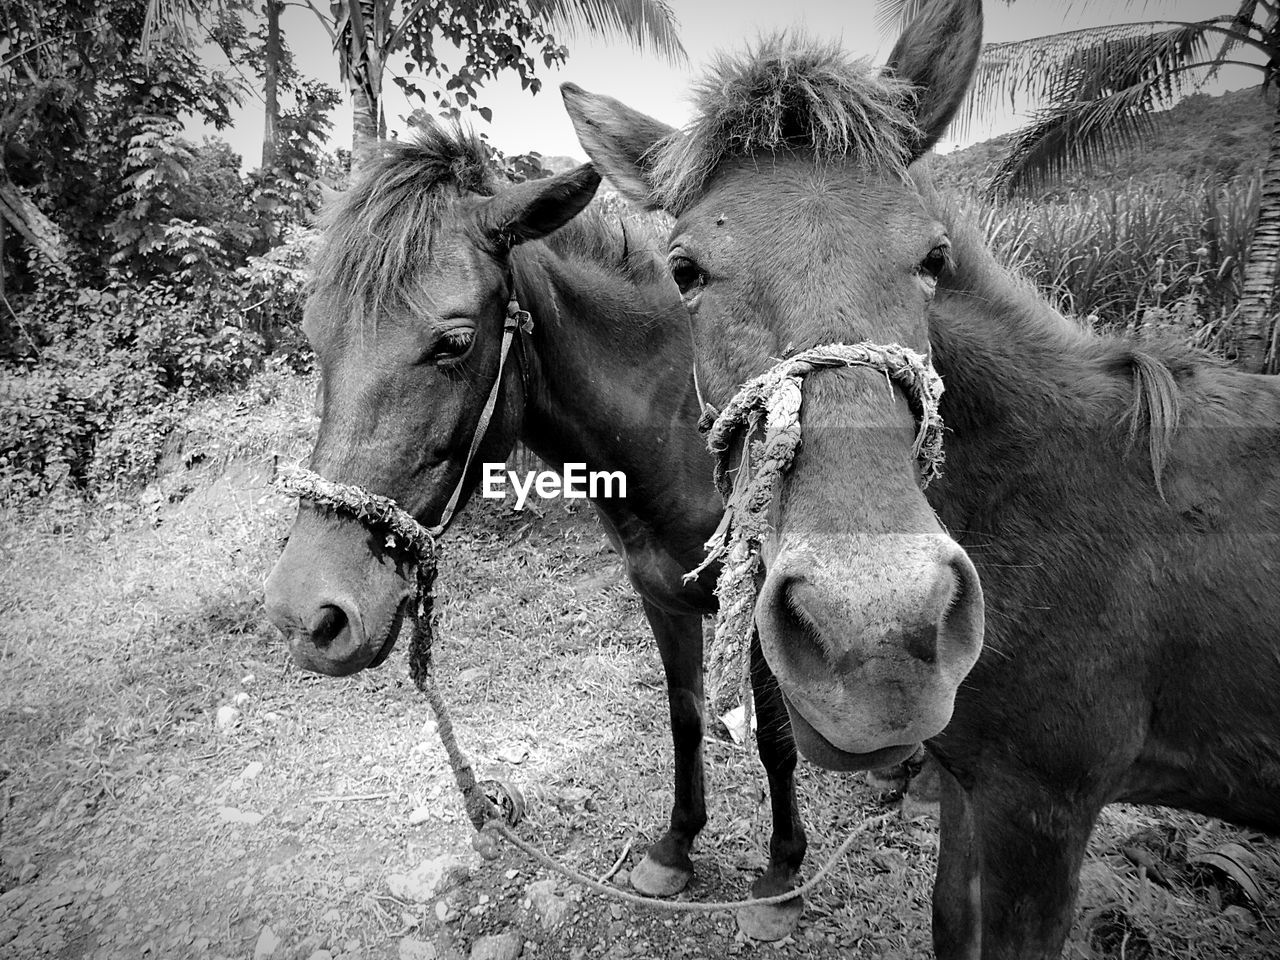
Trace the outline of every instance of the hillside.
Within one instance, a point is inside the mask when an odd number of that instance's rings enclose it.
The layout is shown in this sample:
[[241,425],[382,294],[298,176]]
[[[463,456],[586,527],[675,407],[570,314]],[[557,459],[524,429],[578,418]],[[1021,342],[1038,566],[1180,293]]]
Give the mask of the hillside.
[[[1130,181],[1153,186],[1159,182],[1197,180],[1213,176],[1225,181],[1260,168],[1274,114],[1274,93],[1264,100],[1255,86],[1216,96],[1194,94],[1169,110],[1156,115],[1150,140],[1086,171],[1071,173],[1051,187],[1035,192],[1032,197],[1047,197],[1121,186]],[[982,191],[1011,138],[1005,135],[938,157],[932,163],[939,182]]]

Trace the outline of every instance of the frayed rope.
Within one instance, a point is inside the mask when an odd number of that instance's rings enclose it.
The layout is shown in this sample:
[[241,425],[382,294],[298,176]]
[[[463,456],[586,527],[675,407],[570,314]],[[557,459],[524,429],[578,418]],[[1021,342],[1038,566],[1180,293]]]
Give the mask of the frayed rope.
[[873,827],[882,825],[894,814],[888,813],[862,821],[846,838],[807,882],[775,896],[731,901],[699,902],[671,901],[635,894],[606,885],[603,878],[593,878],[559,861],[519,836],[514,829],[519,818],[514,797],[501,798],[502,786],[492,798],[486,788],[495,781],[478,782],[469,760],[458,744],[451,717],[431,670],[433,586],[439,564],[435,540],[441,528],[426,529],[391,499],[367,492],[358,486],[336,483],[300,467],[279,472],[273,482],[282,492],[354,518],[373,532],[386,535],[385,545],[415,564],[417,586],[412,619],[413,631],[409,657],[412,680],[428,701],[437,721],[437,734],[444,748],[468,816],[475,830],[471,844],[488,861],[498,857],[495,836],[500,836],[542,866],[604,897],[661,912],[707,913],[751,909],[791,902],[817,888],[843,859],[859,836]]
[[356,519],[372,532],[385,537],[384,547],[398,553],[414,567],[415,585],[411,614],[412,628],[409,655],[410,675],[416,687],[424,694],[437,718],[437,730],[448,757],[469,818],[477,832],[502,818],[476,779],[471,765],[457,743],[450,716],[434,679],[432,667],[434,583],[438,568],[438,553],[435,539],[441,528],[425,528],[392,499],[369,492],[358,486],[333,482],[309,470],[294,468],[279,472],[274,483],[282,492]]
[[[706,655],[707,697],[717,714],[737,691],[748,704],[749,652],[762,562],[759,549],[768,532],[768,512],[776,491],[778,478],[791,466],[802,441],[800,419],[803,379],[815,370],[839,367],[868,367],[883,372],[888,380],[903,388],[920,426],[912,450],[920,463],[922,487],[940,475],[943,461],[943,422],[938,408],[944,385],[926,356],[901,345],[864,343],[819,345],[781,361],[765,373],[747,382],[709,428],[707,444],[716,459],[714,477],[726,505],[721,522],[705,545],[707,553],[702,563],[684,577],[687,583],[717,561],[722,564],[715,591],[719,604],[714,638]],[[744,447],[735,476],[731,469],[730,454],[740,436]],[[754,439],[763,417],[764,440]]]

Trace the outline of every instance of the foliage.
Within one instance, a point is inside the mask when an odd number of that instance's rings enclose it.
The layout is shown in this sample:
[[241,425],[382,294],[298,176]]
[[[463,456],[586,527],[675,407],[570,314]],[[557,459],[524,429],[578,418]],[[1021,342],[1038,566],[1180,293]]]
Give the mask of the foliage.
[[1227,354],[1235,348],[1226,323],[1240,298],[1240,264],[1248,249],[1260,196],[1259,177],[1224,185],[1209,180],[1198,188],[1163,189],[1140,186],[1082,194],[1060,203],[1037,203],[1027,200],[1003,200],[993,204],[971,197],[962,216],[980,225],[997,256],[1029,277],[1065,311],[1098,328],[1125,331],[1139,335],[1166,334]]
[[308,80],[293,85],[296,106],[280,116],[277,128],[277,147],[274,161],[269,168],[256,171],[250,178],[249,202],[257,216],[262,237],[268,243],[279,243],[290,226],[308,221],[320,208],[323,187],[337,187],[344,182],[349,171],[349,158],[345,163],[326,153],[323,146],[333,125],[328,114],[341,103],[338,91],[327,85]]
[[[1152,132],[1152,113],[1169,108],[1228,63],[1257,68],[1265,88],[1272,86],[1280,66],[1280,36],[1275,5],[1257,0],[1217,0],[1218,12],[1192,21],[1146,20],[1078,29],[1018,41],[987,43],[960,119],[960,129],[969,120],[1001,110],[1032,110],[1031,122],[1012,138],[994,176],[998,188],[1011,190],[1042,185],[1073,169],[1090,168],[1122,149],[1143,145]],[[880,0],[882,23],[906,22],[922,8],[925,0]],[[1126,7],[1147,6],[1129,2],[1115,6]],[[1256,59],[1242,61],[1242,53]]]
[[160,242],[168,219],[166,205],[190,174],[191,148],[177,137],[182,118],[192,116],[218,127],[225,126],[242,91],[237,82],[208,66],[191,50],[164,47],[144,62],[137,54],[143,22],[141,5],[121,0],[21,0],[5,3],[8,69],[0,73],[0,128],[3,132],[3,168],[65,232],[78,254],[73,259],[77,268],[101,274],[110,262],[130,262]]
[[[1237,176],[1252,177],[1262,168],[1275,102],[1274,95],[1262,96],[1255,87],[1215,96],[1192,94],[1170,110],[1153,115],[1151,133],[1138,148],[1123,149],[1095,163],[1089,170],[1066,170],[1054,182],[1018,190],[1018,196],[1034,200],[1062,200],[1083,192],[1123,189],[1130,185],[1174,191],[1186,183],[1210,178],[1225,182]],[[938,183],[947,187],[986,193],[1002,157],[1007,153],[1010,136],[1002,136],[937,156],[931,163]]]
[[241,385],[263,360],[263,342],[242,319],[240,290],[234,286],[207,285],[192,289],[179,278],[138,284],[116,274],[99,288],[78,288],[51,272],[15,314],[26,336],[27,353],[7,367],[0,395],[0,471],[5,495],[38,493],[64,484],[88,490],[140,481],[153,468],[169,426],[190,401]]
[[[340,68],[343,80],[353,89],[361,87],[372,103],[381,96],[381,74],[390,56],[404,54],[404,76],[395,75],[392,80],[408,94],[427,103],[427,93],[412,76],[416,70],[430,87],[430,94],[443,115],[456,119],[463,108],[478,112],[488,121],[492,112],[478,104],[479,87],[507,69],[516,72],[523,88],[537,94],[542,84],[536,73],[535,53],[547,67],[564,62],[569,52],[550,31],[583,27],[596,33],[621,35],[642,48],[647,45],[673,60],[683,57],[683,49],[676,34],[669,9],[659,0],[593,0],[577,3],[543,0],[528,4],[502,0],[405,5],[394,0],[366,0],[362,3],[335,2],[332,29],[336,47],[341,43]],[[440,47],[457,49],[463,61],[454,69],[440,57]]]
[[[392,73],[392,80],[412,99],[432,104],[440,115],[457,120],[464,110],[478,112],[486,122],[492,118],[491,109],[479,103],[480,86],[509,70],[519,76],[522,88],[536,94],[542,85],[536,75],[537,59],[548,67],[565,62],[568,52],[552,31],[581,29],[598,34],[620,36],[640,48],[650,47],[673,60],[683,60],[684,52],[677,35],[673,15],[664,0],[448,0],[435,3],[392,0],[339,0],[330,4],[328,17],[315,4],[311,6],[332,40],[339,62],[339,75],[354,100],[354,141],[358,161],[386,131],[381,108],[383,81],[394,57],[403,56],[403,74]],[[461,59],[450,65],[445,58],[453,52]]]
[[320,237],[315,230],[299,226],[291,226],[286,229],[282,242],[261,255],[248,257],[247,264],[236,271],[243,299],[249,303],[244,309],[246,318],[263,338],[264,345],[277,363],[300,373],[310,372],[314,357],[300,327],[309,276],[309,265]]

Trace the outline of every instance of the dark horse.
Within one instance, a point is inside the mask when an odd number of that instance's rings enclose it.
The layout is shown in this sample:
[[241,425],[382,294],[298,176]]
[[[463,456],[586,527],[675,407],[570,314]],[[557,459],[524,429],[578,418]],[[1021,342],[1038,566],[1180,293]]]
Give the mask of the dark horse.
[[[709,577],[685,584],[721,514],[720,501],[708,487],[709,461],[694,426],[699,412],[692,382],[692,348],[681,302],[655,244],[652,224],[611,220],[586,206],[600,180],[591,166],[495,192],[480,143],[469,135],[433,130],[415,144],[394,146],[329,211],[304,326],[322,366],[323,420],[310,468],[324,476],[394,498],[425,525],[436,523],[460,477],[487,398],[496,381],[506,306],[513,294],[534,319],[534,331],[515,342],[504,366],[495,412],[463,486],[471,492],[483,461],[505,460],[518,435],[548,464],[585,463],[587,470],[624,471],[628,495],[595,502],[603,525],[626,565],[658,644],[667,678],[675,756],[674,800],[669,828],[630,875],[638,890],[671,896],[692,877],[691,846],[704,825],[702,616],[716,608]],[[303,505],[267,587],[268,614],[288,637],[294,659],[305,669],[342,676],[383,662],[394,644],[411,584],[404,567],[359,523]],[[758,746],[769,780],[774,821],[768,869],[751,887],[757,897],[791,890],[806,847],[794,797],[795,752],[779,698],[761,659],[755,676],[761,720]],[[739,919],[752,935],[782,937],[799,913],[795,907],[761,909]]]
[[[945,381],[946,465],[942,480],[920,491],[912,455],[913,418],[906,399],[870,370],[825,371],[809,377],[802,413],[804,445],[776,500],[756,618],[761,644],[787,702],[800,751],[820,762],[890,746],[898,736],[883,718],[854,707],[857,695],[881,695],[867,664],[877,653],[867,635],[914,638],[915,656],[931,656],[942,622],[904,579],[912,541],[935,553],[933,513],[974,559],[987,608],[984,652],[958,691],[951,723],[926,744],[944,768],[939,869],[934,892],[934,939],[937,956],[1032,959],[1058,956],[1067,937],[1085,845],[1101,807],[1115,801],[1167,804],[1280,833],[1280,379],[1242,374],[1175,346],[1145,345],[1081,330],[996,263],[978,235],[933,194],[915,163],[943,133],[971,81],[981,41],[980,0],[933,0],[900,38],[884,71],[851,60],[833,47],[779,38],[738,60],[723,59],[702,88],[695,121],[678,133],[612,100],[567,86],[564,96],[584,146],[603,173],[634,201],[675,214],[668,262],[697,328],[696,350],[712,404],[792,350],[833,342],[894,342],[928,352]],[[837,576],[863,595],[833,599]]]

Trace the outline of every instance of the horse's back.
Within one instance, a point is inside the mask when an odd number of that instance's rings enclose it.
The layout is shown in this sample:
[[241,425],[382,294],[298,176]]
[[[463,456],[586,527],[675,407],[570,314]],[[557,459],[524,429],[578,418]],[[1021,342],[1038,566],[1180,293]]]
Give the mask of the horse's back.
[[1151,552],[1156,589],[1148,601],[1151,630],[1147,638],[1151,707],[1143,750],[1124,783],[1124,798],[1185,807],[1280,833],[1280,660],[1280,379],[1205,367],[1185,390],[1183,411],[1163,484],[1164,501]]
[[[1204,364],[1180,377],[1180,412],[1157,487],[1145,443],[1130,445],[1065,418],[1052,441],[1038,444],[973,515],[964,517],[966,545],[979,570],[988,604],[986,651],[961,690],[954,719],[937,743],[943,752],[1000,765],[1026,790],[1053,783],[1089,804],[1125,800],[1178,806],[1280,832],[1280,599],[1280,378],[1255,377]],[[993,742],[990,730],[1008,731],[1009,742]]]

